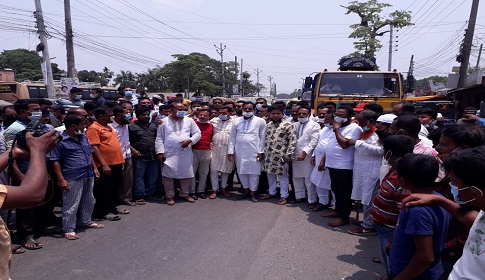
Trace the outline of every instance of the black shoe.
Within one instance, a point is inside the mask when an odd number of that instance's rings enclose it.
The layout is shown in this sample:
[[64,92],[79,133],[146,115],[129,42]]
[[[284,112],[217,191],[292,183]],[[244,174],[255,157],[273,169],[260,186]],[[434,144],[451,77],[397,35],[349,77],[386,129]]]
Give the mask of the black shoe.
[[243,193],[237,197],[236,200],[241,200],[245,199],[249,197],[249,194],[245,193]]
[[259,200],[257,197],[258,196],[251,196],[251,201],[255,203],[260,201]]
[[198,200],[198,196],[196,194],[192,193],[190,193],[189,196],[190,197],[194,199],[194,200]]
[[202,199],[206,199],[207,197],[208,196],[204,193],[198,193],[197,196]]

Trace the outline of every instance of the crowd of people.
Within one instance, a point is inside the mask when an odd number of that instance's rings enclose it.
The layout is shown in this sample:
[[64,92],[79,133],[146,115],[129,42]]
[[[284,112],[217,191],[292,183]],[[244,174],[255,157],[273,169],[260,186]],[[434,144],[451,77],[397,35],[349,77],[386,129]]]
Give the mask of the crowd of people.
[[[68,98],[82,106],[68,109],[44,99],[18,100],[14,105],[2,108],[3,132],[0,136],[0,152],[7,154],[14,149],[19,133],[26,129],[60,132],[57,145],[46,156],[51,188],[47,188],[46,201],[40,206],[21,208],[5,202],[3,208],[16,208],[17,239],[24,248],[32,250],[43,248],[38,239],[49,225],[58,221],[53,211],[55,206],[62,205],[61,229],[67,240],[78,240],[77,228],[101,229],[105,226],[98,221],[116,221],[130,212],[129,206],[144,205],[152,200],[165,200],[166,204],[173,206],[181,200],[192,203],[199,199],[231,198],[235,180],[242,184],[236,199],[248,199],[253,202],[274,199],[277,206],[292,203],[306,203],[313,212],[327,210],[320,216],[332,219],[327,226],[340,227],[350,223],[355,226],[347,233],[360,236],[377,235],[381,254],[372,260],[383,264],[387,279],[480,279],[485,275],[484,264],[485,200],[483,193],[485,186],[481,169],[485,168],[485,136],[482,119],[469,113],[456,124],[445,124],[434,110],[428,109],[415,110],[412,104],[403,101],[393,106],[391,114],[386,114],[379,104],[369,103],[359,112],[348,106],[339,106],[331,102],[320,104],[315,112],[305,100],[293,105],[278,100],[269,105],[265,98],[257,98],[256,102],[223,100],[217,97],[207,103],[196,101],[189,102],[180,95],[169,101],[158,95],[151,98],[134,95],[130,89],[124,89],[124,96],[116,101],[105,100],[96,89],[90,95],[92,102],[81,102],[78,91],[72,89]],[[34,161],[33,157],[9,158],[9,172],[4,172],[0,179],[3,185],[25,185]],[[363,212],[362,221],[349,218],[353,207]],[[21,253],[25,250],[18,246],[12,248],[12,253]],[[3,209],[3,217],[9,225],[9,213]]]

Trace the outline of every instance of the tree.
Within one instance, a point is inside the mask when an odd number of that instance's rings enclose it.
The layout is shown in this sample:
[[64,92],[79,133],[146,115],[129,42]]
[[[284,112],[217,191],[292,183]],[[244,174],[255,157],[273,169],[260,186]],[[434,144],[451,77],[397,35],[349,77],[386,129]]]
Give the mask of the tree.
[[166,80],[170,89],[175,92],[181,92],[186,90],[193,91],[197,91],[209,96],[220,95],[221,91],[219,80],[219,73],[221,72],[216,70],[221,68],[220,62],[204,54],[198,53],[192,53],[188,55],[179,54],[171,55],[177,60],[163,66],[159,72]]
[[126,71],[122,70],[121,69],[120,74],[117,74],[115,79],[113,80],[118,84],[120,84],[120,86],[125,87],[137,88],[136,74],[135,74],[130,71]]
[[[36,51],[30,51],[26,49],[16,49],[12,50],[4,50],[0,55],[0,68],[8,68],[13,69],[16,77],[16,81],[33,80],[39,80],[43,78],[41,66],[43,59]],[[59,76],[64,73],[64,70],[59,69],[57,64],[51,63],[53,74],[55,76]]]
[[429,80],[433,80],[435,82],[447,84],[448,77],[444,76],[440,76],[434,75],[436,76],[431,76],[426,78],[420,79],[415,81],[414,85],[414,89],[422,89],[428,86],[429,82]]
[[375,57],[375,54],[382,46],[377,38],[380,37],[389,32],[389,30],[381,31],[385,26],[391,26],[398,28],[414,25],[411,21],[411,11],[397,10],[392,12],[387,16],[382,16],[383,9],[386,8],[392,7],[392,5],[385,3],[380,3],[375,0],[371,0],[364,2],[352,1],[346,6],[341,6],[346,9],[346,15],[353,13],[357,14],[362,19],[360,23],[350,25],[350,27],[353,31],[348,37],[358,40],[353,44],[357,52],[352,54],[355,56],[357,54],[361,56],[371,57]]

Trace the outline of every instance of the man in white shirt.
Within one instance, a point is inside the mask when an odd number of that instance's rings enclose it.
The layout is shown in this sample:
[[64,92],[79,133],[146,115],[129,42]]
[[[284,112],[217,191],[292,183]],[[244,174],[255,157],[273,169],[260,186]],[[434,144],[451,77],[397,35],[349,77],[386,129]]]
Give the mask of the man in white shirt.
[[194,176],[193,167],[193,155],[191,147],[200,140],[201,136],[200,130],[192,118],[187,117],[188,113],[187,107],[183,104],[179,102],[174,102],[169,105],[172,114],[158,127],[157,136],[155,143],[155,147],[157,158],[163,163],[162,170],[162,178],[168,205],[175,205],[174,197],[175,193],[174,182],[175,178],[180,180],[180,191],[179,196],[188,202],[193,203],[196,201],[189,196],[189,192],[191,181]]
[[351,199],[352,187],[354,153],[355,147],[349,143],[347,139],[360,139],[362,129],[356,123],[350,122],[354,112],[352,108],[348,106],[340,106],[336,111],[333,126],[334,137],[331,138],[326,148],[325,154],[326,156],[325,167],[329,169],[331,182],[331,188],[336,197],[335,212],[324,214],[321,216],[335,218],[337,219],[329,223],[329,226],[336,227],[348,224],[352,203]]
[[136,205],[132,200],[133,174],[132,158],[132,153],[130,147],[129,134],[128,129],[128,125],[131,121],[131,114],[121,106],[116,106],[113,110],[114,120],[111,125],[117,133],[120,144],[125,161],[124,166],[122,172],[122,184],[119,190],[118,197],[119,203],[132,206]]
[[295,197],[297,202],[302,201],[306,196],[310,208],[317,206],[317,194],[315,185],[312,185],[310,179],[311,173],[313,168],[311,164],[311,155],[318,142],[320,128],[319,124],[309,119],[311,110],[309,107],[304,106],[300,106],[298,112],[298,122],[294,124],[297,140],[292,164],[293,172],[293,182],[295,190]]
[[250,193],[252,202],[258,202],[259,200],[256,195],[258,187],[259,177],[261,173],[261,163],[264,157],[265,138],[266,128],[266,122],[261,118],[254,116],[254,104],[251,102],[245,102],[243,106],[243,117],[239,118],[235,120],[231,131],[227,157],[230,161],[235,160],[238,174],[244,191],[240,198],[244,200]]

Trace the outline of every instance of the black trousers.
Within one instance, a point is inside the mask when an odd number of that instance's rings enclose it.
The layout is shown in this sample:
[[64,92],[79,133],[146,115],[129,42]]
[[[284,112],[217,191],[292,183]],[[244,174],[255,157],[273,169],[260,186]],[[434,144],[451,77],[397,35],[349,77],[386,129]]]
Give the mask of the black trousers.
[[100,178],[94,182],[93,194],[96,200],[94,209],[93,214],[93,218],[101,218],[106,215],[110,213],[117,213],[116,204],[118,195],[118,191],[121,186],[121,181],[122,164],[116,165],[110,165],[111,173],[111,177],[103,174],[101,166],[98,169],[100,174]]
[[331,190],[334,192],[336,200],[335,210],[342,220],[348,220],[351,212],[352,203],[351,196],[352,192],[353,174],[353,170],[329,168],[330,177],[331,181]]

